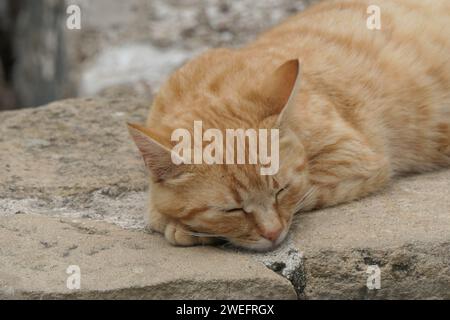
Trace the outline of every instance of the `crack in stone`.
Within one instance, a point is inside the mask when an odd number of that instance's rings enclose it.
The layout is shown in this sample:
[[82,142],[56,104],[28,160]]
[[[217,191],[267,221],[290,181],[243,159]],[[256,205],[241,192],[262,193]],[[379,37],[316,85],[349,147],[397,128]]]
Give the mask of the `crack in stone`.
[[254,255],[255,259],[265,265],[269,269],[275,272],[290,281],[297,295],[298,299],[304,298],[304,292],[306,285],[306,274],[304,264],[303,253],[288,243],[277,250],[261,255]]

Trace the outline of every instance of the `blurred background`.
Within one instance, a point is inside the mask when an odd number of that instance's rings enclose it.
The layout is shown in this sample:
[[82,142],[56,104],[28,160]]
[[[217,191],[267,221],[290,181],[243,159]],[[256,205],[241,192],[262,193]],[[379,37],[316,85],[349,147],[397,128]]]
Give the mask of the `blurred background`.
[[[318,0],[110,0],[0,0],[0,110],[34,107],[64,98],[86,96],[122,97],[128,95],[150,98],[171,71],[193,56],[211,47],[224,46],[238,46],[254,38],[257,34]],[[73,19],[73,12],[67,9],[74,4],[80,9],[80,29],[70,29],[67,25],[67,19]]]

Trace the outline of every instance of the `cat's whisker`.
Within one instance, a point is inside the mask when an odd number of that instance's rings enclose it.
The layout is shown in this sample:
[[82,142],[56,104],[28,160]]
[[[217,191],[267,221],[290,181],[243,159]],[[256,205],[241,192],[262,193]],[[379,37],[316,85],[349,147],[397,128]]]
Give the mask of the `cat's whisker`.
[[204,233],[196,232],[186,231],[182,231],[184,234],[196,237],[212,238],[225,239],[226,239],[226,237],[225,235],[215,234]]
[[312,198],[315,194],[317,192],[318,188],[317,186],[313,186],[308,190],[302,198],[298,201],[294,207],[294,213],[296,213],[298,212],[309,204],[311,203],[307,202],[312,199]]
[[259,242],[259,240],[245,239],[237,239],[241,242],[247,244],[254,244]]
[[208,234],[202,233],[190,233],[190,235],[197,237],[213,238],[218,237],[222,237],[219,235]]
[[294,207],[296,211],[301,205],[302,205],[305,200],[309,195],[312,191],[314,187],[311,187],[303,196],[299,201],[298,200]]
[[296,227],[300,222],[296,215],[295,214],[299,212],[304,208],[310,205],[314,195],[315,195],[318,190],[318,186],[312,186],[305,194],[297,203],[294,207],[293,214],[293,215],[289,223],[289,228]]

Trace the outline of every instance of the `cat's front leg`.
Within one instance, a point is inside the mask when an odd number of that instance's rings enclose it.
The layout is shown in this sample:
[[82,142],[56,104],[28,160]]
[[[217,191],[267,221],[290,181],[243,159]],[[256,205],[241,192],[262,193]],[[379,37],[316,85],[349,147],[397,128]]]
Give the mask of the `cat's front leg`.
[[214,238],[201,237],[193,235],[188,229],[181,224],[175,221],[170,221],[167,225],[165,229],[164,235],[167,241],[173,245],[178,246],[188,246],[205,245],[214,244],[215,242]]
[[215,242],[214,238],[199,237],[194,235],[185,227],[181,224],[174,220],[160,213],[156,210],[152,209],[149,213],[147,224],[147,228],[153,231],[163,234],[167,241],[172,244],[176,246],[188,246],[203,245],[214,244]]
[[151,203],[150,202],[148,214],[146,218],[146,229],[157,232],[163,234],[165,233],[166,226],[168,225],[170,221],[168,217],[162,214],[151,205]]

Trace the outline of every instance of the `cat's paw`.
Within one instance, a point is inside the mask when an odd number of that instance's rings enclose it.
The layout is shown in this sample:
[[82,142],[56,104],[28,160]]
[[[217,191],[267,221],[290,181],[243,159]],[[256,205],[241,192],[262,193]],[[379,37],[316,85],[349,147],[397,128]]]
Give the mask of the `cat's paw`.
[[184,227],[180,224],[175,222],[167,223],[164,233],[165,237],[172,245],[179,246],[190,246],[203,245],[214,244],[215,240],[212,238],[200,237],[194,236]]

